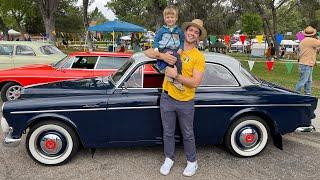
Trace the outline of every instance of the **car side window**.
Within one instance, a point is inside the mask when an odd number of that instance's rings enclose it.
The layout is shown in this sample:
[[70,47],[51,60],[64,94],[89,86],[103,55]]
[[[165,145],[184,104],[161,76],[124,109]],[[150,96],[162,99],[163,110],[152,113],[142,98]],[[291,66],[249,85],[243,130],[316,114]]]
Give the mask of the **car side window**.
[[13,53],[13,47],[14,49],[13,45],[5,45],[1,44],[0,47],[0,55],[9,55]]
[[230,70],[223,66],[218,64],[208,63],[206,64],[206,68],[203,79],[200,85],[200,87],[208,87],[217,86],[239,86],[238,82],[230,71]]
[[164,75],[165,74],[160,73],[160,72],[157,68],[154,62],[150,62],[140,66],[135,71],[130,77],[127,81],[127,88],[161,88],[162,86]]
[[116,57],[100,57],[95,68],[96,69],[118,69],[130,58]]
[[28,46],[24,46],[18,45],[16,48],[16,55],[31,56],[35,56],[35,54],[32,48]]
[[143,86],[143,71],[144,65],[143,65],[139,67],[138,67],[133,74],[132,73],[129,79],[128,79],[126,83],[127,83],[127,87],[130,88],[142,88]]
[[94,69],[96,63],[98,58],[97,56],[79,56],[81,57],[76,57],[75,60],[74,60],[71,68],[78,69]]

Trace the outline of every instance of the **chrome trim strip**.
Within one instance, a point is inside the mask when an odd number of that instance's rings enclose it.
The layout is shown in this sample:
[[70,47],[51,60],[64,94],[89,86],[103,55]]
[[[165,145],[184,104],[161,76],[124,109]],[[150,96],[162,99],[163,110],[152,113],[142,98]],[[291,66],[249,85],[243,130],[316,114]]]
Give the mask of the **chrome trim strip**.
[[4,135],[5,137],[3,141],[3,146],[8,147],[15,147],[19,145],[21,141],[20,137],[19,139],[16,139],[12,138],[12,135],[13,129],[14,128],[10,127],[8,132],[5,132]]
[[204,107],[270,107],[274,106],[281,107],[311,107],[311,104],[251,104],[253,105],[247,104],[249,105],[195,105],[195,107],[203,108]]
[[59,112],[68,112],[83,111],[103,111],[108,109],[106,108],[93,108],[91,109],[71,109],[55,110],[47,110],[31,111],[15,111],[10,113],[13,114],[21,114],[36,113],[44,113]]
[[139,107],[115,107],[107,108],[107,110],[127,110],[142,109],[153,109],[160,108],[160,106],[141,106]]
[[[198,108],[215,107],[270,107],[274,106],[281,107],[311,107],[311,104],[264,104],[258,105],[260,104],[246,105],[235,105],[229,104],[231,105],[196,105],[194,106]],[[115,107],[107,108],[107,110],[126,110],[143,109],[153,109],[160,108],[160,106],[140,106],[138,107]]]
[[5,102],[4,101],[1,107],[1,112],[3,112],[3,110]]

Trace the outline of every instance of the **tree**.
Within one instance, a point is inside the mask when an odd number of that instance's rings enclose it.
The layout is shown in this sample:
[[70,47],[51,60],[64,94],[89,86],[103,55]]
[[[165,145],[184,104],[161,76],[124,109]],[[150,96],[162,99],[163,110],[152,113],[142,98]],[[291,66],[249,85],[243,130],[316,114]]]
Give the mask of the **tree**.
[[145,27],[149,29],[155,30],[159,28],[163,23],[163,20],[162,13],[167,4],[166,0],[153,1],[155,0],[110,0],[112,1],[108,2],[106,6],[112,10],[117,16],[119,19],[125,21],[140,25]]
[[55,17],[55,27],[57,32],[84,32],[83,21],[83,11],[81,7],[76,6],[77,0],[60,0],[58,4],[58,6],[57,10],[54,15]]
[[88,48],[90,52],[91,50],[92,52],[93,48],[91,37],[91,33],[88,30],[89,25],[88,14],[88,10],[89,0],[83,0],[83,21],[86,34],[87,32],[86,37],[86,41],[88,44]]
[[260,16],[258,14],[254,13],[247,12],[243,14],[241,18],[242,24],[243,29],[242,30],[248,34],[252,35],[260,32],[262,28],[262,20]]
[[59,0],[37,0],[44,24],[46,32],[47,35],[48,33],[50,41],[56,42],[55,25],[55,18],[54,13],[56,12],[58,5]]

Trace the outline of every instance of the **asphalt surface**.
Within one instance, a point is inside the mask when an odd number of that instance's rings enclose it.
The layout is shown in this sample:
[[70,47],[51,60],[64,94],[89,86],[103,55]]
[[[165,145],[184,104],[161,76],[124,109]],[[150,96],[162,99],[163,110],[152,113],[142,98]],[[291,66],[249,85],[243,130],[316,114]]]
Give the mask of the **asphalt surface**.
[[[158,172],[164,158],[163,155],[162,146],[150,147],[128,148],[97,149],[93,159],[88,149],[81,149],[73,159],[67,164],[60,166],[42,166],[34,162],[28,155],[25,148],[24,135],[22,144],[15,148],[7,148],[0,144],[0,180],[5,179],[69,179],[155,179],[191,179],[183,177],[182,173],[186,164],[182,146],[178,146],[176,150],[176,161],[171,172],[168,176],[163,176]],[[318,131],[306,133],[296,132],[283,136],[283,142],[284,150],[279,150],[270,142],[266,149],[258,156],[251,158],[237,158],[228,153],[223,146],[197,146],[197,152],[199,168],[196,175],[191,178],[194,179],[238,179],[236,180],[246,179],[320,179],[320,142],[320,104],[316,110],[317,116],[313,123]],[[3,137],[1,134],[1,141]]]

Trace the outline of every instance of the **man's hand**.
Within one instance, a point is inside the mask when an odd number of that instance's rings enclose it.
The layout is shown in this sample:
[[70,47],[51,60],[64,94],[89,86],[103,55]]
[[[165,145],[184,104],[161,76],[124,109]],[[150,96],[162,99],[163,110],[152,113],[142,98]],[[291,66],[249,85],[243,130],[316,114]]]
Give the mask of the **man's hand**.
[[177,59],[176,57],[172,55],[172,52],[168,52],[164,53],[160,53],[159,59],[161,59],[168,63],[168,64],[173,65],[176,63]]
[[167,66],[166,70],[165,71],[166,76],[173,78],[177,78],[178,76],[178,74],[176,66],[172,67],[174,68]]
[[150,58],[159,59],[163,60],[169,64],[171,65],[175,64],[177,60],[175,56],[172,55],[172,52],[162,53],[158,52],[160,51],[156,51],[152,48],[147,49],[149,50],[144,51],[145,55]]

